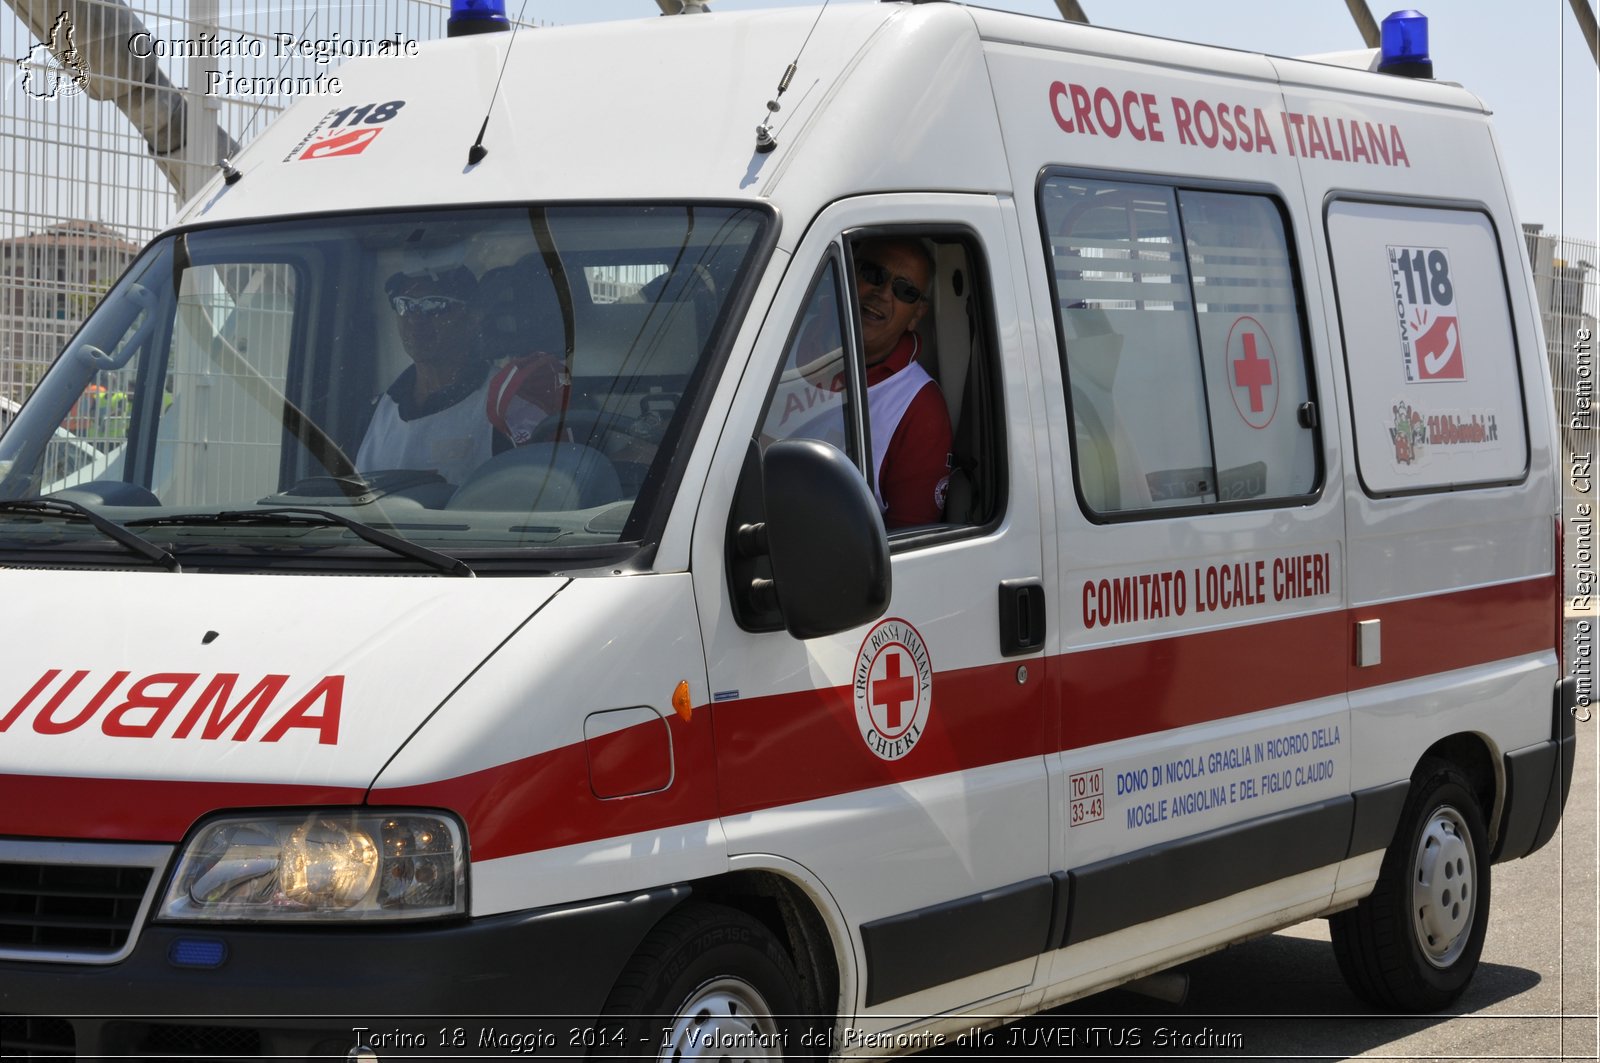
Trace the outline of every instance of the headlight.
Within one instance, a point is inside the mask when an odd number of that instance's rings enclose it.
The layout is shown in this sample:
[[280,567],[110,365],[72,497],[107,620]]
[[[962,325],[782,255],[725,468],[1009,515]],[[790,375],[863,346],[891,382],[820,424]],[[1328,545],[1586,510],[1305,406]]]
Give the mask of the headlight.
[[421,919],[465,912],[465,848],[462,829],[453,818],[434,812],[317,811],[306,813],[223,818],[205,825],[185,848],[162,903],[159,918],[171,920],[320,921]]

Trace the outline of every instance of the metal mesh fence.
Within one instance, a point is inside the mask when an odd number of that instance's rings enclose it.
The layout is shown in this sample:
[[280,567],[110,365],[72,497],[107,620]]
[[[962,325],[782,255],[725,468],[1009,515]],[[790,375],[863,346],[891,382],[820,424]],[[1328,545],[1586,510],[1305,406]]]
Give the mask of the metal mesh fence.
[[168,225],[182,201],[208,179],[220,158],[261,130],[300,93],[311,91],[348,56],[381,41],[424,41],[445,35],[448,0],[384,0],[339,5],[220,0],[6,0],[0,7],[0,405],[23,400],[89,310],[145,242]]
[[1595,434],[1594,399],[1595,395],[1594,336],[1600,311],[1600,254],[1595,243],[1542,232],[1538,226],[1523,226],[1541,312],[1559,422],[1567,454],[1593,454]]

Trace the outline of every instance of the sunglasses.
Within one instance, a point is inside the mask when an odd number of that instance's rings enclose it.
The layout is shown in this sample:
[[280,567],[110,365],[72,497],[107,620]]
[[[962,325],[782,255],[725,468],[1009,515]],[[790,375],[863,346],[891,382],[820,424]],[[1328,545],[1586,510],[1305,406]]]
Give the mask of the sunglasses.
[[914,305],[923,300],[924,294],[914,285],[902,277],[891,277],[889,270],[877,263],[865,260],[861,260],[856,262],[856,271],[859,281],[874,289],[888,283],[893,296],[898,300],[909,305]]
[[465,299],[443,295],[433,295],[417,297],[396,295],[389,298],[396,315],[404,317],[414,314],[425,317],[431,317],[460,309],[466,305]]

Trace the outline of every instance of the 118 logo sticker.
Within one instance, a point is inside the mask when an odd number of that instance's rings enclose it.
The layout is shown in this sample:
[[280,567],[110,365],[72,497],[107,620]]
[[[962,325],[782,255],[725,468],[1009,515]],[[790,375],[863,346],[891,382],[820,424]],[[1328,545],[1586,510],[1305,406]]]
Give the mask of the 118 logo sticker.
[[1451,275],[1448,249],[1443,248],[1401,247],[1390,245],[1387,249],[1391,273],[1406,383],[1466,380],[1459,315],[1456,309],[1455,285]]

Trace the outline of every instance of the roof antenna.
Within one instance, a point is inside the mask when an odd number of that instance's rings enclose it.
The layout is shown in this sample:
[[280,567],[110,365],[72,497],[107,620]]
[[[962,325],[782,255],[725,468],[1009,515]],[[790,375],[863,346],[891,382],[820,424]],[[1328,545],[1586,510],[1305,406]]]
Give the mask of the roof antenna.
[[[236,183],[242,178],[243,174],[234,164],[234,160],[247,142],[248,135],[268,98],[264,94],[251,112],[232,153],[227,157],[218,160],[217,165],[224,176],[225,184],[230,186]],[[299,33],[299,39],[304,40],[311,25],[319,11],[314,8]],[[281,75],[288,64],[290,56],[286,55],[277,68],[276,75]]]
[[789,64],[780,80],[775,97],[766,103],[768,115],[756,129],[756,150],[758,154],[766,154],[772,152],[777,146],[777,139],[772,127],[773,116],[781,109],[779,99],[788,88],[798,68],[798,62],[828,5],[829,0],[824,1],[811,28],[796,55],[795,59]]
[[[447,35],[451,37],[478,33],[503,31],[507,29],[504,0],[453,0],[451,15],[447,25]],[[527,0],[523,0],[516,22],[510,25],[511,34],[484,119],[476,138],[468,153],[468,167],[476,166],[488,155],[488,149],[482,144],[518,30],[526,9]]]

